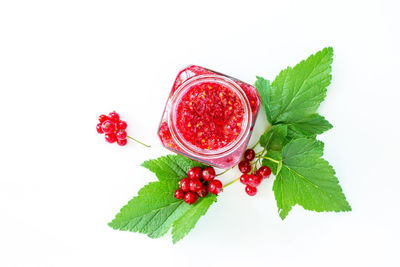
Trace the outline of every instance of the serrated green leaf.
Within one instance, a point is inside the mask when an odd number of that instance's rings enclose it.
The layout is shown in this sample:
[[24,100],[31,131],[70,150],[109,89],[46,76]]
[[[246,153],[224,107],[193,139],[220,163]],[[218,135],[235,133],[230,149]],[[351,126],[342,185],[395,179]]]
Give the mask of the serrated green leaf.
[[321,134],[326,131],[333,127],[324,117],[316,113],[315,113],[308,116],[288,124],[288,138],[292,139],[304,137],[314,137],[319,134]]
[[267,150],[271,150],[280,151],[285,143],[288,129],[288,126],[284,124],[280,125],[277,125],[273,126],[270,130],[263,134],[260,138],[260,145],[267,149]]
[[108,224],[114,229],[125,231],[139,232],[146,234],[152,238],[157,238],[167,233],[174,221],[179,218],[191,207],[181,200],[176,199],[173,194],[177,187],[176,182],[168,181],[162,181],[160,182],[151,182],[140,190],[137,197],[135,197],[126,204],[116,216],[114,220]]
[[[175,226],[176,236],[174,243],[176,242],[189,232],[195,225],[200,216],[204,215],[211,203],[216,201],[216,195],[211,195],[203,199],[199,199],[195,205],[190,206],[181,200],[174,198],[174,192],[177,188],[179,179],[187,176],[187,171],[194,166],[205,167],[204,165],[179,155],[168,155],[157,159],[145,161],[142,165],[155,173],[160,181],[150,183],[138,191],[138,195],[128,202],[116,216],[109,226],[115,229],[126,231],[138,232],[146,234],[152,238],[158,238],[168,232],[174,222],[177,221],[177,226]],[[210,199],[214,201],[209,203]]]
[[[265,86],[262,87],[266,90],[264,98],[265,98],[266,110],[269,114],[268,119],[271,124],[285,123],[289,123],[300,120],[306,116],[315,113],[320,104],[324,99],[326,95],[326,87],[330,84],[331,78],[331,66],[333,54],[333,49],[329,47],[322,50],[302,61],[293,68],[289,67],[281,72],[275,79],[269,87]],[[257,79],[259,86],[263,86],[262,80]]]
[[206,166],[201,163],[192,160],[187,158],[180,155],[166,155],[168,156],[163,156],[156,159],[148,160],[144,162],[141,166],[145,167],[154,173],[160,181],[171,180],[178,181],[182,178],[187,177],[187,173],[189,169],[196,166],[204,168]]
[[305,209],[319,212],[326,211],[350,211],[351,208],[346,199],[335,175],[335,172],[328,162],[321,158],[323,154],[323,143],[312,139],[301,138],[290,141],[282,150],[282,167],[274,182],[273,189],[277,203],[280,217],[283,219],[287,216],[292,207],[297,204],[301,205]]
[[270,85],[270,81],[258,76],[256,77],[258,79],[256,80],[255,85],[260,96],[265,110],[268,121],[271,121],[271,111],[270,111],[268,103],[270,102],[270,92],[271,94]]
[[185,214],[173,223],[172,233],[172,237],[173,243],[176,243],[189,233],[195,226],[197,222],[201,216],[205,215],[209,208],[213,203],[217,201],[217,195],[210,194],[206,197],[198,200],[198,202],[190,207],[185,213]]

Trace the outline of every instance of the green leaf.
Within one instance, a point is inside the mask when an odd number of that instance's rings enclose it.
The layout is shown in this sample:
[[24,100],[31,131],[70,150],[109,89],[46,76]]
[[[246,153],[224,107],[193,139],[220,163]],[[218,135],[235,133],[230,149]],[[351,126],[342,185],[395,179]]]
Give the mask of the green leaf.
[[326,95],[326,87],[330,84],[331,78],[331,66],[333,54],[333,49],[329,47],[322,50],[302,61],[293,68],[289,67],[281,72],[275,79],[270,86],[266,86],[265,82],[258,77],[257,83],[262,90],[258,89],[264,94],[267,116],[271,124],[286,123],[291,123],[300,120],[309,115],[315,113],[320,104],[324,99]]
[[303,137],[315,137],[316,135],[321,134],[326,131],[333,127],[324,117],[316,113],[315,113],[308,116],[298,120],[288,125],[288,134],[289,138],[293,139]]
[[173,223],[172,236],[173,243],[176,243],[189,233],[195,226],[200,217],[206,214],[207,211],[212,204],[217,201],[217,196],[210,194],[206,197],[198,200],[198,202],[190,207],[182,217],[177,220]]
[[216,200],[216,196],[211,194],[205,198],[199,199],[195,205],[190,206],[183,201],[179,200],[174,197],[174,192],[177,188],[180,179],[187,176],[187,171],[194,166],[204,167],[204,165],[179,155],[168,155],[157,159],[145,161],[142,165],[155,173],[159,180],[158,182],[152,182],[139,190],[138,195],[128,202],[116,216],[109,226],[115,229],[143,233],[152,238],[157,238],[167,233],[174,222],[174,243],[184,237],[195,225],[201,216],[205,214],[209,206]]
[[312,139],[301,138],[293,140],[284,147],[282,153],[282,167],[275,180],[273,185],[273,189],[277,203],[280,217],[283,219],[287,216],[292,207],[297,204],[301,205],[305,209],[319,212],[326,211],[350,211],[351,208],[346,199],[335,175],[335,172],[328,162],[321,158],[323,154],[323,143]]
[[135,197],[126,204],[116,216],[114,220],[108,224],[110,227],[124,231],[140,232],[146,234],[152,238],[158,238],[168,232],[173,222],[182,216],[186,212],[189,210],[190,206],[182,201],[175,198],[173,193],[177,187],[177,183],[174,181],[162,181],[160,182],[151,182],[140,190],[137,197]]
[[280,151],[285,143],[288,129],[287,125],[281,124],[283,125],[277,125],[273,126],[270,130],[263,134],[260,138],[260,145],[269,150],[271,149],[276,151]]
[[163,156],[156,159],[148,160],[140,165],[146,168],[155,173],[159,181],[171,180],[178,181],[182,178],[187,177],[187,173],[189,169],[196,166],[204,168],[205,165],[187,158],[180,155],[166,155],[168,156]]
[[271,111],[270,111],[268,103],[270,102],[270,95],[271,91],[270,86],[270,81],[258,76],[256,77],[258,79],[256,80],[255,85],[263,103],[264,109],[265,109],[268,121],[272,122],[271,121]]

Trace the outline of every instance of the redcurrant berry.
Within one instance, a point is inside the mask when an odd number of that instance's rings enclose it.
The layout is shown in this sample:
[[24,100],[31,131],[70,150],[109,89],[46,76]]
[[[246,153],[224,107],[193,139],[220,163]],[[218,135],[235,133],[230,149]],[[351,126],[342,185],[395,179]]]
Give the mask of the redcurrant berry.
[[188,178],[191,179],[201,179],[202,173],[202,169],[199,167],[195,167],[191,168],[188,172]]
[[208,190],[211,194],[215,194],[216,195],[222,191],[222,189],[223,185],[222,185],[221,181],[220,181],[216,179],[210,182],[208,186]]
[[184,197],[184,193],[183,190],[179,189],[177,189],[174,194],[175,198],[180,199],[182,199]]
[[107,142],[112,143],[116,142],[116,139],[117,141],[115,134],[113,133],[109,133],[111,134],[105,134],[105,138]]
[[197,193],[199,197],[206,197],[208,195],[208,191],[207,187],[203,185],[202,187]]
[[195,203],[197,200],[197,194],[193,192],[189,192],[185,193],[184,197],[184,201],[188,204],[190,205]]
[[205,181],[211,181],[215,178],[216,174],[214,168],[212,167],[208,167],[204,168],[202,172],[202,176]]
[[241,161],[238,165],[238,169],[239,167],[240,172],[245,173],[247,173],[251,171],[251,165],[249,161],[245,160],[243,161]]
[[258,188],[247,185],[245,188],[246,193],[250,196],[252,196],[256,195],[257,191],[257,189]]
[[262,166],[257,170],[256,174],[260,176],[264,179],[268,178],[269,177],[271,173],[271,169],[267,166]]
[[179,184],[179,188],[183,190],[185,192],[191,191],[190,190],[190,180],[188,178],[184,178],[180,180]]
[[199,179],[191,179],[190,182],[190,191],[195,192],[197,192],[201,190],[202,186],[202,184]]
[[99,116],[99,122],[102,123],[110,118],[107,117],[109,116],[107,116],[103,114]]
[[120,121],[118,124],[118,129],[123,130],[125,130],[127,127],[127,123],[124,121]]
[[125,146],[127,143],[127,139],[117,139],[117,141],[118,145],[123,146]]
[[105,134],[109,134],[114,132],[115,128],[115,124],[111,121],[109,120],[107,120],[102,123],[102,130],[103,130]]
[[115,123],[118,123],[120,121],[120,117],[119,114],[114,111],[114,112],[109,113],[109,116],[108,116],[111,121]]
[[99,123],[96,125],[96,129],[99,134],[103,134],[104,132],[102,128],[102,125],[103,124]]
[[126,131],[122,130],[123,131],[119,131],[116,135],[116,138],[120,140],[120,139],[122,140],[127,138],[127,134]]
[[262,177],[261,177],[257,175],[249,175],[248,181],[247,184],[252,187],[256,187],[259,186],[262,180]]
[[240,181],[241,183],[245,185],[247,185],[248,181],[248,180],[250,176],[249,174],[243,174],[242,176],[241,174]]
[[247,149],[244,154],[244,159],[250,161],[252,161],[255,157],[255,151],[252,149]]

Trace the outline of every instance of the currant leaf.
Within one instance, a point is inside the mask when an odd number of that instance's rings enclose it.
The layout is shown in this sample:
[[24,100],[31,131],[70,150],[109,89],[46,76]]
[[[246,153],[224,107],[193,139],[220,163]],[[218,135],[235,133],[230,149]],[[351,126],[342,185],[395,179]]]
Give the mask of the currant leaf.
[[261,77],[257,77],[257,82],[255,83],[259,93],[263,100],[268,119],[271,124],[287,123],[288,124],[302,119],[307,116],[315,113],[320,104],[324,99],[326,95],[326,89],[331,80],[331,66],[333,54],[333,49],[329,47],[322,50],[302,61],[293,68],[289,67],[282,71],[280,73],[271,84]]
[[256,79],[255,85],[260,96],[266,113],[268,121],[272,121],[270,108],[268,103],[270,103],[271,96],[269,95],[271,94],[270,81],[258,76],[256,76],[257,80]]
[[216,200],[216,196],[210,194],[208,197],[199,199],[194,205],[188,205],[181,199],[174,198],[174,192],[178,187],[178,183],[181,178],[186,177],[189,169],[196,166],[204,168],[204,165],[179,155],[168,155],[157,159],[145,161],[142,165],[155,173],[159,180],[158,182],[152,182],[140,189],[137,196],[128,202],[108,225],[114,229],[143,233],[152,238],[157,238],[166,234],[176,220],[176,226],[174,226],[174,243],[181,239],[191,230],[202,215],[204,215],[210,205]]
[[178,185],[173,181],[163,181],[159,182],[151,182],[140,190],[139,189],[138,195],[131,200],[122,208],[113,221],[108,224],[114,229],[143,233],[152,238],[158,238],[168,232],[173,222],[182,216],[191,207],[181,200],[176,199],[173,194]]
[[282,166],[274,181],[273,188],[278,207],[279,214],[282,219],[286,217],[293,206],[297,204],[301,205],[305,209],[319,212],[326,211],[350,211],[351,208],[344,195],[336,177],[334,169],[330,166],[328,162],[321,158],[323,154],[323,143],[313,139],[301,138],[293,140],[283,147],[282,154]]
[[280,124],[282,125],[277,125],[273,126],[270,130],[263,134],[260,138],[260,145],[269,150],[271,149],[276,151],[280,151],[285,143],[286,143],[286,138],[288,130],[288,126],[284,124]]
[[321,134],[326,131],[333,127],[324,117],[316,113],[315,113],[308,116],[288,124],[288,138],[293,139],[303,137],[314,137],[319,134]]
[[205,215],[209,208],[213,203],[217,201],[217,195],[210,194],[206,197],[198,200],[198,202],[190,207],[180,218],[173,223],[172,233],[172,237],[173,243],[177,242],[187,235],[195,226],[197,222],[201,216]]

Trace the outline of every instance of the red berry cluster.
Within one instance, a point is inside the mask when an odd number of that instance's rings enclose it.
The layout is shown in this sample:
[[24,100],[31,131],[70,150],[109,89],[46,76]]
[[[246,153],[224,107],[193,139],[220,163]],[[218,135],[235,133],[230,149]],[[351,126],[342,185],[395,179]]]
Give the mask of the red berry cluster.
[[103,114],[99,116],[99,122],[96,127],[98,133],[101,134],[105,133],[105,138],[107,142],[112,143],[116,142],[121,146],[125,146],[127,143],[127,131],[126,133],[127,123],[124,121],[120,120],[120,118],[119,114],[114,111],[115,112],[110,112],[108,116]]
[[199,197],[203,197],[207,196],[209,192],[216,195],[222,191],[223,186],[220,180],[214,179],[217,176],[213,167],[207,167],[203,169],[199,167],[192,167],[188,172],[188,177],[180,180],[179,185],[179,189],[176,190],[174,194],[175,198],[179,199],[183,199],[186,203],[190,205],[195,203]]
[[257,191],[257,187],[259,186],[263,179],[265,179],[269,177],[271,173],[271,169],[270,168],[266,166],[262,166],[253,174],[249,174],[250,171],[251,173],[252,165],[251,167],[251,162],[255,157],[255,153],[253,149],[247,149],[244,154],[244,160],[241,161],[238,166],[239,170],[244,174],[240,177],[240,182],[245,185],[246,185],[245,189],[246,193],[250,196],[252,196],[256,195]]

